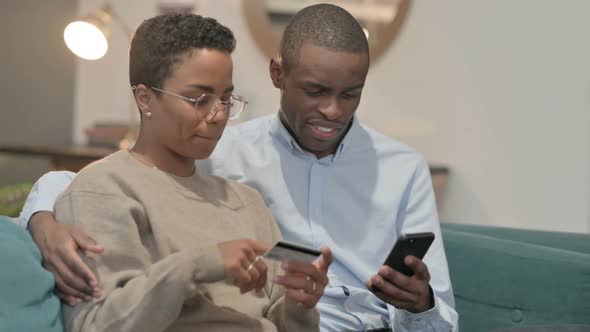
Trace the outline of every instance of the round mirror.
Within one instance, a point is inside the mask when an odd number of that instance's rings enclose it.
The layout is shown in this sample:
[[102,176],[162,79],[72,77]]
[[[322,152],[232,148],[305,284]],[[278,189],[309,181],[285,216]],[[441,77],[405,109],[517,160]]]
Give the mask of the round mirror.
[[408,9],[410,0],[350,0],[328,1],[298,0],[250,0],[242,2],[249,29],[259,49],[269,58],[277,54],[280,38],[284,29],[292,16],[300,10],[316,3],[329,3],[340,6],[352,14],[363,27],[368,38],[371,57],[371,62],[375,63],[387,48],[391,45],[402,25]]

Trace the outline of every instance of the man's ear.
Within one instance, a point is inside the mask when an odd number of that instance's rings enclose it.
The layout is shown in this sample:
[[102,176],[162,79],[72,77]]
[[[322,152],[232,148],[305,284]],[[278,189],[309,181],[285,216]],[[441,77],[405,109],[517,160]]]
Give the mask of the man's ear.
[[284,78],[284,70],[280,57],[276,56],[278,57],[275,57],[271,58],[269,66],[269,71],[271,79],[275,88],[281,89],[282,87],[282,82]]
[[137,105],[142,115],[146,115],[146,113],[151,112],[150,101],[154,96],[151,90],[147,86],[140,84],[132,88],[134,95],[134,97]]

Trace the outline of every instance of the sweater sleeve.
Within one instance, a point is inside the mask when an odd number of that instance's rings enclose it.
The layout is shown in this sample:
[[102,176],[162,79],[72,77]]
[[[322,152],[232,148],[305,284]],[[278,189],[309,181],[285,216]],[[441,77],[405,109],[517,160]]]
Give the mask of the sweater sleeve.
[[146,215],[143,208],[136,200],[120,195],[108,195],[79,191],[68,191],[56,201],[55,211],[57,219],[65,223],[74,224],[94,238],[106,248],[102,254],[82,254],[83,260],[96,272],[102,291],[102,296],[89,302],[83,302],[73,307],[65,306],[64,311],[64,322],[68,331],[163,331],[178,317],[185,301],[198,295],[199,284],[223,280],[224,274],[220,254],[215,245],[177,252],[158,260],[158,255],[148,249],[155,247]]
[[[275,262],[271,262],[274,266],[270,270],[274,271],[273,275],[269,275],[269,280],[267,288],[270,287],[270,292],[268,292],[270,299],[270,307],[267,314],[267,318],[273,322],[277,327],[278,331],[319,331],[319,314],[316,308],[307,309],[294,301],[285,297],[284,286],[275,285],[272,281],[274,277],[280,270],[279,264]],[[266,206],[264,206],[266,213],[261,216],[268,216],[267,218],[271,228],[272,238],[272,243],[278,242],[281,238],[280,230]]]

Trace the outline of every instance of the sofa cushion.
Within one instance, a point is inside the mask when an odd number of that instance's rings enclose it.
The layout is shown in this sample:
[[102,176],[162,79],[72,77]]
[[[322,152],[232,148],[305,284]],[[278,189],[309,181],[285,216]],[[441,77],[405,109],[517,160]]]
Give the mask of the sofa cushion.
[[0,331],[45,331],[54,332],[63,331],[60,302],[58,297],[53,293],[54,281],[52,274],[45,270],[41,264],[41,253],[28,233],[7,217],[0,216],[0,268],[0,327]]
[[[469,332],[488,331],[494,328],[539,325],[572,324],[588,324],[590,319],[590,250],[582,252],[519,241],[517,236],[496,237],[488,235],[480,228],[460,231],[443,224],[443,235],[456,302],[456,306],[460,319],[460,330]],[[567,243],[568,234],[561,234],[563,243]],[[586,247],[590,249],[590,242],[586,242]],[[522,230],[517,230],[516,235]]]

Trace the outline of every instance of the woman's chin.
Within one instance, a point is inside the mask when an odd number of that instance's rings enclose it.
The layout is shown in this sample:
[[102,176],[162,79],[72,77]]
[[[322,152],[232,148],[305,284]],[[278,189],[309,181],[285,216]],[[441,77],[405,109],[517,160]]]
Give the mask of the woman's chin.
[[201,144],[199,144],[198,148],[192,150],[190,154],[190,158],[197,160],[207,159],[213,152],[215,148],[217,142],[212,142],[209,144],[204,144],[202,141]]

